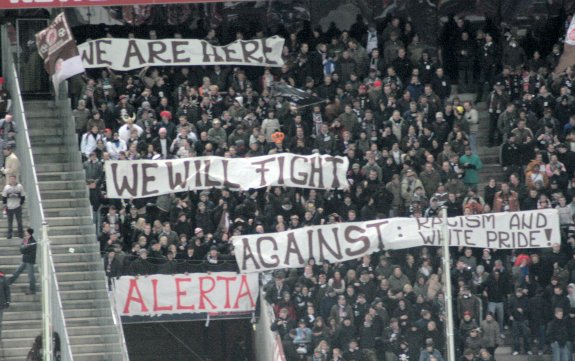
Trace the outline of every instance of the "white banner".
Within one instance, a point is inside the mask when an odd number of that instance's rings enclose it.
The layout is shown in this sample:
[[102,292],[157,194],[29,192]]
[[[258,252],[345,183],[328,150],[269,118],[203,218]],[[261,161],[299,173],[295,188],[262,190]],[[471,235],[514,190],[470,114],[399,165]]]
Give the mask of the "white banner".
[[166,275],[152,275],[145,277],[122,276],[115,281],[114,294],[116,306],[120,316],[157,316],[171,314],[194,313],[234,313],[255,311],[259,289],[258,274],[238,274],[231,272],[207,273]]
[[236,41],[223,46],[214,46],[203,40],[195,39],[162,39],[156,40],[134,39],[106,38],[89,41],[78,46],[83,63],[85,68],[96,68],[109,67],[115,70],[126,71],[149,66],[219,65],[267,66],[274,67],[280,67],[284,64],[281,55],[285,39],[275,36],[270,38]]
[[108,161],[105,164],[108,198],[138,198],[149,197],[188,190],[196,190],[216,188],[228,188],[232,190],[243,190],[256,189],[269,186],[282,186],[302,188],[329,189],[348,188],[346,174],[349,162],[347,158],[324,155],[301,156],[289,153],[247,158],[198,157],[182,159],[162,160]]
[[[303,267],[310,258],[332,262],[339,262],[353,259],[385,249],[402,249],[421,246],[439,246],[442,221],[438,218],[391,218],[364,222],[342,223],[309,227],[276,233],[239,236],[232,237],[237,261],[241,272],[258,272],[277,269]],[[506,213],[496,213],[448,218],[448,240],[450,246],[455,246],[504,249],[545,248],[560,240],[559,220],[557,211],[553,209]]]

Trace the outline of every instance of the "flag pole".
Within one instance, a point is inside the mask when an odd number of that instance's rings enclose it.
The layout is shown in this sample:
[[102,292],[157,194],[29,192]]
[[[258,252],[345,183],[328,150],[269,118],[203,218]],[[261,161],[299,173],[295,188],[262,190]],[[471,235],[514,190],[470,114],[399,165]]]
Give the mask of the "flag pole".
[[449,234],[448,232],[447,217],[447,207],[443,206],[441,210],[441,214],[442,220],[440,234],[443,253],[443,265],[445,292],[445,300],[446,314],[447,312],[445,323],[447,345],[447,361],[455,361],[455,348],[454,331],[453,314],[452,291],[452,286],[450,270]]

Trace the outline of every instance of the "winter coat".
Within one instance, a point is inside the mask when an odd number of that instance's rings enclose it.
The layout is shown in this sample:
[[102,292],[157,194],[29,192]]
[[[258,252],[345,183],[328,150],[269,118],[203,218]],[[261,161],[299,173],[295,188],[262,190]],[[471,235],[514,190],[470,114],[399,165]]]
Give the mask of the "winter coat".
[[491,321],[483,320],[480,325],[482,333],[482,344],[481,342],[482,347],[490,348],[498,346],[500,333],[499,324],[494,320]]
[[566,342],[571,341],[572,335],[572,329],[570,323],[568,319],[564,317],[562,320],[556,318],[551,321],[547,326],[547,330],[546,339],[549,344],[556,342],[561,346],[565,346]]
[[464,166],[465,170],[463,182],[467,184],[477,184],[479,181],[479,171],[482,167],[482,163],[478,156],[474,154],[469,156],[465,155],[461,156],[459,161],[461,165],[470,164],[466,169]]

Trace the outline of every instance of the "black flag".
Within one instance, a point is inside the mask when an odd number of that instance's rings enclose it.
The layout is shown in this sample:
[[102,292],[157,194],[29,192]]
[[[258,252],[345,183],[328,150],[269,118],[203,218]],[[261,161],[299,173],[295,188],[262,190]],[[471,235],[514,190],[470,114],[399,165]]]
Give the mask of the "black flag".
[[327,102],[327,101],[304,90],[297,88],[291,86],[285,83],[281,82],[274,82],[271,87],[273,96],[281,96],[287,98],[298,106],[298,108],[306,107]]

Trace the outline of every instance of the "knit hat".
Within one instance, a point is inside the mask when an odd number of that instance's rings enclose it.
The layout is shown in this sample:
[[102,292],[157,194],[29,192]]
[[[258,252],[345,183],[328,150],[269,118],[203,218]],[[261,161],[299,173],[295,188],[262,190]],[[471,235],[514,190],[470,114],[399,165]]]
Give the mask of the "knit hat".
[[172,115],[170,111],[162,111],[160,114],[161,117],[164,118],[168,118],[166,119],[170,120],[172,119]]

